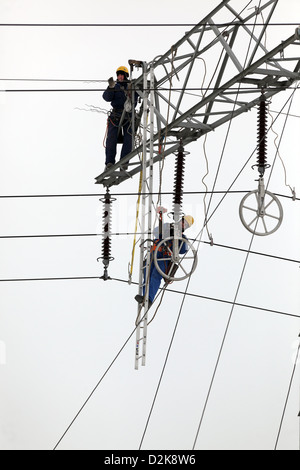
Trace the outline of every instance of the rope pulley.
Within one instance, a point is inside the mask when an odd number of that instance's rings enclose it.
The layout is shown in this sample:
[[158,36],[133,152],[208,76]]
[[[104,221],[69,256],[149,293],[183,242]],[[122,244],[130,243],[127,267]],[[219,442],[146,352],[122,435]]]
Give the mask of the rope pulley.
[[101,258],[104,266],[104,275],[100,278],[106,281],[111,278],[108,275],[108,270],[109,262],[115,259],[111,255],[111,237],[110,239],[111,231],[111,220],[112,202],[116,200],[110,196],[109,189],[108,187],[106,194],[104,198],[100,200],[104,205],[103,215],[102,220],[103,218],[103,229],[102,252],[102,256],[96,259],[98,262]]
[[267,101],[263,92],[260,100],[258,112],[258,134],[257,157],[257,164],[251,167],[253,168],[257,167],[259,174],[258,185],[258,189],[245,195],[240,204],[239,213],[242,223],[246,229],[255,235],[262,236],[269,235],[277,231],[281,224],[283,219],[283,211],[281,203],[274,194],[266,190],[264,180],[265,170],[271,166],[267,164],[267,136],[268,132],[267,123],[267,114],[268,112]]

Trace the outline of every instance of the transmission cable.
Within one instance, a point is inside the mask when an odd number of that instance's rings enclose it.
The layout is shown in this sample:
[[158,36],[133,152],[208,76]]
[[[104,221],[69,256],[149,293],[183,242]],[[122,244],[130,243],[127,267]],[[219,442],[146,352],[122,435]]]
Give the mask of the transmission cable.
[[[13,235],[0,235],[0,239],[5,239],[9,240],[12,239],[51,238],[57,238],[96,237],[101,237],[105,235],[105,233],[76,233],[72,234],[35,234]],[[271,258],[283,261],[291,262],[295,263],[300,264],[300,260],[296,259],[289,258],[255,251],[250,251],[250,254]],[[248,252],[245,249],[213,242],[213,246],[209,241],[201,241],[202,244],[207,244],[211,246],[218,247],[243,252]],[[117,232],[113,233],[110,233],[110,236],[127,236],[147,234],[147,232]],[[193,242],[197,241],[197,238],[189,238],[189,240]]]
[[61,442],[76,420],[87,404],[109,371],[117,360],[120,355],[136,331],[137,325],[130,334],[108,367],[91,392],[70,423],[60,438],[57,442],[53,450],[56,450],[58,446]]
[[[22,89],[0,89],[0,93],[28,93],[56,92],[98,92],[105,92],[106,88],[48,88],[42,88],[28,89],[24,88]],[[246,93],[250,92],[257,91],[257,88],[251,87],[241,87],[242,83],[239,87],[235,87],[225,88],[221,87],[218,89],[220,92],[229,90],[233,92],[239,90]],[[155,88],[152,90],[159,92],[163,91],[167,92],[171,91],[176,92],[182,92],[183,88]],[[190,87],[183,90],[193,91],[215,91],[215,88],[210,88]],[[289,85],[288,89],[294,89],[295,87]],[[189,92],[185,94],[190,94]],[[195,94],[191,96],[196,96]],[[299,117],[298,115],[294,117]],[[151,91],[151,89],[148,90]]]
[[[101,193],[97,194],[93,193],[75,193],[71,194],[42,194],[8,195],[0,195],[0,199],[7,199],[30,198],[53,198],[76,197],[104,197],[106,193]],[[224,195],[233,194],[237,194],[248,193],[250,190],[232,190],[234,191],[229,190],[211,191],[183,191],[182,194],[185,195],[194,195],[217,194],[226,194]],[[113,193],[112,196],[117,197],[126,196],[124,197],[133,196],[138,196],[139,193],[132,192],[134,193],[127,192],[129,193]],[[275,193],[277,197],[292,199],[296,201],[300,201],[300,198],[294,198],[290,196],[281,194]],[[158,192],[152,192],[150,193],[141,193],[141,195],[158,195]],[[174,192],[161,192],[161,195],[172,195]],[[246,163],[247,164],[252,157],[255,151],[251,155],[249,159]]]
[[[210,24],[209,22],[191,23],[1,23],[0,27],[130,27],[128,28],[135,27],[184,27],[207,26],[214,26],[227,28],[231,26],[241,27],[250,26],[265,26],[265,23],[246,23],[242,21],[233,21],[229,23],[216,23]],[[274,22],[272,23],[268,23],[268,26],[295,26],[299,27],[299,23],[285,22]],[[248,6],[252,2],[249,2]]]
[[288,389],[287,395],[284,406],[277,436],[274,450],[277,450],[280,436],[285,415],[289,398],[296,370],[298,364],[298,360],[300,355],[300,341],[298,347],[297,352],[295,358],[294,364],[290,381]]
[[[6,278],[0,279],[0,283],[3,282],[28,282],[51,281],[61,281],[90,280],[101,280],[101,276],[66,276],[64,277],[51,277],[29,278]],[[223,303],[231,305],[234,303],[228,300],[210,297],[198,294],[190,293],[168,288],[166,286],[160,290],[164,290],[173,293],[179,294],[211,301]],[[300,318],[300,315],[290,313],[266,308],[253,305],[239,303],[234,304],[240,307],[253,309],[285,316],[289,317]],[[115,278],[111,278],[110,280],[129,284],[127,280]],[[132,281],[132,285],[140,285],[136,282]]]

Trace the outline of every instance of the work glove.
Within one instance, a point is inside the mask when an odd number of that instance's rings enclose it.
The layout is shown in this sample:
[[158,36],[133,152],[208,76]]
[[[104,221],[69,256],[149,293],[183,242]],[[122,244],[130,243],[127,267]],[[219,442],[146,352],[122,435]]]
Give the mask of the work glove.
[[115,86],[115,79],[114,81],[113,77],[110,77],[108,80],[109,88],[114,88]]

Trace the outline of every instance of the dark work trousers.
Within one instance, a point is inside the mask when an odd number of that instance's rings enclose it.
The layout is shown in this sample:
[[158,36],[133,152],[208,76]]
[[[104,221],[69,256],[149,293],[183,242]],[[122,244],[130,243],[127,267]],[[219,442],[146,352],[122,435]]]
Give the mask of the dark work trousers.
[[122,113],[112,112],[108,119],[108,129],[106,143],[106,159],[105,161],[106,165],[109,163],[115,164],[115,161],[117,149],[117,143],[120,142],[120,137],[122,137],[122,141],[123,143],[120,158],[121,159],[130,153],[132,149],[132,144],[131,115],[127,113],[125,115],[119,132],[119,125]]

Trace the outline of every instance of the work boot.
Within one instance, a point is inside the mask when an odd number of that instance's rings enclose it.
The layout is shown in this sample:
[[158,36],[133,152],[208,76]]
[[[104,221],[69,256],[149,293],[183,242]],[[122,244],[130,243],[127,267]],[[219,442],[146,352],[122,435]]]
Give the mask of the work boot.
[[122,170],[127,171],[128,169],[128,163],[124,163],[122,164],[121,165],[120,170]]
[[105,166],[105,170],[103,171],[106,171],[112,167],[113,167],[113,163],[107,163]]
[[140,295],[136,295],[135,298],[136,301],[141,304],[144,303],[144,296]]
[[[144,296],[138,294],[138,295],[135,296],[135,300],[140,304],[143,304],[144,302]],[[150,298],[148,301],[148,307],[150,308],[153,302],[150,301]]]

